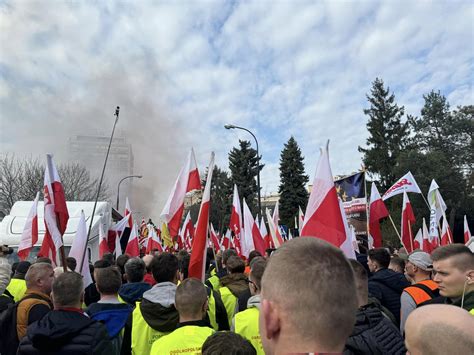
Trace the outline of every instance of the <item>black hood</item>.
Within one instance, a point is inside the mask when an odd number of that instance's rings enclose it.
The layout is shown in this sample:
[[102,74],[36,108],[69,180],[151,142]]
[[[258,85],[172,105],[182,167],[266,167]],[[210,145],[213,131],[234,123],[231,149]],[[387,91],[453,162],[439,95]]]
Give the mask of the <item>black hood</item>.
[[387,287],[400,294],[402,293],[404,288],[410,286],[409,282],[403,274],[394,271],[389,269],[381,269],[374,274],[370,279],[371,281],[375,281],[385,285]]
[[119,294],[122,299],[128,303],[133,304],[136,302],[141,300],[144,292],[148,291],[152,287],[148,283],[142,282],[137,282],[135,283],[131,283],[123,284],[119,290]]
[[142,315],[144,319],[150,327],[161,332],[169,332],[175,330],[179,321],[179,315],[173,304],[169,307],[165,307],[158,303],[154,303],[144,298],[140,304],[140,308]]
[[41,351],[54,351],[59,349],[70,342],[70,340],[76,336],[84,329],[97,322],[78,312],[70,311],[53,310],[44,316],[42,319],[28,327],[28,335],[34,347]]

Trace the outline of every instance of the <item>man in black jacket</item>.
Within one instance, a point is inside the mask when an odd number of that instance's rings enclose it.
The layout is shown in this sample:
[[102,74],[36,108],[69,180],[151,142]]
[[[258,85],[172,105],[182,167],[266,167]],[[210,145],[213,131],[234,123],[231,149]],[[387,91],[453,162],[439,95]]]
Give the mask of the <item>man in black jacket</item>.
[[81,306],[84,296],[82,276],[74,272],[66,272],[57,277],[54,281],[52,288],[52,295],[54,310],[50,312],[41,319],[28,327],[27,334],[20,343],[18,354],[76,354],[80,353],[101,354],[112,354],[112,345],[104,325],[87,317],[82,311]]
[[406,350],[404,345],[404,341],[396,326],[383,313],[377,304],[368,300],[368,278],[366,270],[360,263],[355,260],[349,260],[354,272],[357,298],[359,307],[356,316],[356,322],[352,333],[346,343],[344,355],[355,354],[390,354],[394,355],[399,354],[405,354]]
[[375,298],[392,313],[397,323],[396,325],[399,326],[400,320],[400,298],[404,288],[411,285],[410,284],[404,275],[388,269],[391,260],[390,255],[385,248],[375,248],[368,251],[368,265],[370,270],[373,274],[368,283],[369,296]]

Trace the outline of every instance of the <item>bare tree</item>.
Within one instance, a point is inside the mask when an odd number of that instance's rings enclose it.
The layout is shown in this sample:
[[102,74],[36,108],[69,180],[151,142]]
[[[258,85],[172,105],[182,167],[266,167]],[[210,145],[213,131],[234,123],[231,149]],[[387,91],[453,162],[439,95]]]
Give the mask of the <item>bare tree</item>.
[[20,187],[22,186],[23,170],[22,162],[17,159],[14,155],[8,154],[0,155],[0,209],[5,212],[8,212],[14,203],[14,202],[18,200],[20,195]]

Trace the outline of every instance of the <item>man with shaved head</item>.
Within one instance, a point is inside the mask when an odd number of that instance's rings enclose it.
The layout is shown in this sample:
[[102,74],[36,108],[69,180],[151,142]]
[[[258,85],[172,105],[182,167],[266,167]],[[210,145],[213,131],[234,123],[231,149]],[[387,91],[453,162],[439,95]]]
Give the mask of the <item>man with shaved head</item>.
[[337,353],[342,351],[355,322],[357,303],[354,275],[351,267],[341,250],[324,241],[314,238],[296,238],[284,244],[272,254],[262,278],[261,301],[259,319],[261,338],[265,354],[284,353],[303,353],[312,352]]
[[201,347],[208,337],[214,333],[213,329],[207,327],[207,323],[203,320],[208,308],[208,299],[206,290],[204,285],[199,279],[190,278],[185,280],[177,287],[175,297],[175,306],[179,314],[179,321],[178,328],[171,333],[160,338],[154,342],[151,350],[151,354],[170,354],[193,353],[200,353]]
[[458,307],[447,305],[427,305],[414,310],[408,317],[405,328],[406,339],[405,341],[409,355],[453,354],[474,354],[474,317],[465,310]]

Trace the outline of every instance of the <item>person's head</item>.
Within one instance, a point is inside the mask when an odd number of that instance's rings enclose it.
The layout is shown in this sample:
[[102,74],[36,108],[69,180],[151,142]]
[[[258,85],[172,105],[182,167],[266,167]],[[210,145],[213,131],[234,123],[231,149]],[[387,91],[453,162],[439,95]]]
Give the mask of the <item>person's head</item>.
[[405,343],[408,351],[407,354],[414,355],[449,354],[472,354],[474,347],[474,317],[465,310],[461,308],[449,305],[434,304],[436,305],[427,305],[416,309],[408,316],[405,327]]
[[428,253],[421,251],[416,251],[408,255],[408,259],[405,265],[405,272],[408,277],[418,283],[417,279],[420,278],[420,280],[429,278],[432,270],[432,261],[430,256]]
[[116,266],[110,266],[112,267],[96,269],[95,273],[96,287],[98,292],[103,296],[112,295],[116,295],[118,292],[122,284],[122,277],[119,270]]
[[237,252],[233,249],[227,249],[223,251],[222,258],[222,265],[225,269],[227,264],[228,259],[232,256],[237,256]]
[[349,261],[353,270],[355,281],[356,290],[358,305],[360,308],[368,303],[368,275],[366,270],[363,265],[359,262],[350,258]]
[[83,283],[81,274],[74,272],[65,272],[55,278],[52,286],[52,299],[55,309],[65,308],[66,307],[81,308],[81,305],[84,298]]
[[177,283],[178,279],[179,279],[178,270],[179,269],[178,260],[176,256],[170,253],[163,253],[159,255],[154,257],[150,265],[151,270],[153,277],[157,283],[166,282],[170,282]]
[[405,262],[402,258],[395,256],[391,258],[388,268],[398,273],[402,273],[403,274],[405,270]]
[[226,263],[226,267],[228,271],[230,274],[243,273],[245,270],[245,264],[243,260],[240,257],[236,256],[233,256],[229,257]]
[[52,265],[52,263],[51,259],[50,259],[46,257],[37,257],[35,261],[35,263],[47,263],[51,265]]
[[121,275],[125,275],[125,271],[124,266],[126,263],[130,258],[131,257],[127,254],[123,254],[116,258],[116,265],[119,269],[121,273]]
[[[341,352],[354,324],[357,305],[355,290],[354,274],[350,265],[341,250],[322,240],[315,238],[295,238],[285,243],[273,253],[267,264],[262,280],[260,318],[260,330],[263,347],[267,354],[272,354],[277,349],[282,352]],[[314,313],[307,310],[317,310],[317,318]]]
[[265,270],[266,264],[266,260],[262,256],[258,257],[254,257],[250,265],[251,270],[249,276],[249,288],[252,295],[260,294],[261,288],[261,280],[263,276]]
[[176,290],[175,301],[175,305],[180,317],[180,322],[191,321],[197,321],[202,320],[206,313],[208,308],[208,302],[207,293],[204,285],[200,280],[193,278],[188,278],[179,284]]
[[48,295],[51,293],[52,284],[54,279],[54,270],[51,264],[45,263],[33,263],[29,268],[25,276],[25,280],[27,289],[41,292]]
[[188,273],[190,260],[190,256],[187,252],[185,256],[184,254],[179,261],[179,278],[180,280],[184,280],[188,278]]
[[113,265],[110,261],[103,259],[99,260],[98,260],[93,264],[94,270],[96,269],[105,268],[109,267]]
[[388,268],[391,258],[389,252],[384,248],[373,248],[375,249],[370,249],[368,252],[368,266],[371,272],[375,272],[379,270],[384,268]]
[[137,257],[129,259],[124,265],[125,273],[125,277],[127,280],[127,282],[131,283],[142,282],[144,278],[144,276],[146,272],[146,266],[142,259],[141,259]]
[[268,259],[276,249],[272,248],[267,248],[265,251],[265,258],[267,258]]
[[76,269],[77,263],[75,258],[73,257],[67,257],[66,260],[67,268],[72,271],[75,271]]
[[257,257],[262,257],[261,253],[260,252],[256,250],[252,250],[249,254],[248,261],[247,259],[248,265],[250,265],[253,259]]
[[115,263],[114,255],[111,253],[104,253],[102,257],[102,260],[108,261],[111,264],[109,265],[114,265]]
[[153,255],[147,254],[142,257],[142,259],[144,262],[145,263],[147,272],[151,273],[151,268],[150,266],[152,261],[154,257]]
[[225,331],[219,331],[207,338],[203,345],[201,350],[203,355],[256,355],[256,350],[249,341],[240,335],[233,332]]
[[19,278],[24,279],[25,276],[31,265],[31,263],[27,261],[20,261],[16,267],[15,270],[14,278]]
[[433,264],[433,280],[438,283],[440,295],[450,298],[457,298],[474,290],[474,255],[469,248],[461,244],[451,244],[436,249],[432,252],[431,257]]
[[222,254],[223,256],[222,250],[219,250],[216,255],[216,261],[217,267],[220,269],[218,270],[222,269]]

